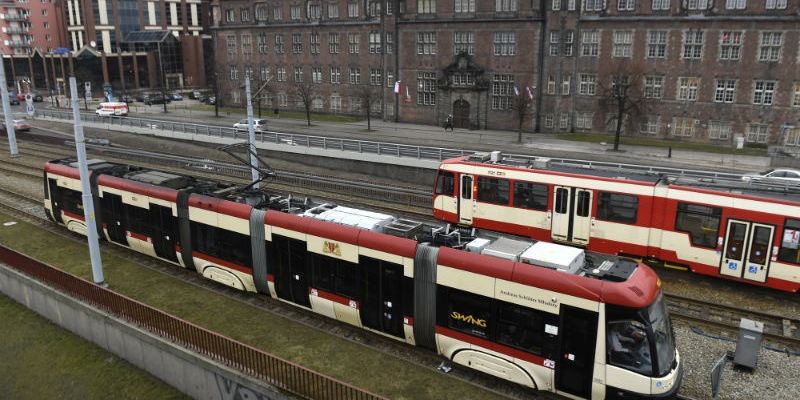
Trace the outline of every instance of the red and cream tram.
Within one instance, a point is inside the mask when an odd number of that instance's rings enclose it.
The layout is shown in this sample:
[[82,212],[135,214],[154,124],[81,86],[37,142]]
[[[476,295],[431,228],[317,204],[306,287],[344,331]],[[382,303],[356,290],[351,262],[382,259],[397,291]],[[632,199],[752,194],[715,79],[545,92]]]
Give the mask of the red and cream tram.
[[[627,259],[587,252],[577,248],[496,235],[483,235],[399,219],[383,214],[256,191],[164,172],[96,160],[90,161],[91,188],[98,216],[96,228],[106,240],[193,271],[219,283],[268,296],[384,336],[435,351],[454,362],[519,384],[576,398],[665,398],[677,393],[682,371],[658,277],[650,268]],[[45,205],[49,218],[75,232],[86,233],[78,174],[73,160],[56,160],[45,165]]]
[[688,268],[694,272],[797,293],[800,287],[800,194],[784,187],[780,192],[773,188],[737,183],[713,186],[704,181],[674,180],[657,176],[610,171],[534,165],[527,161],[495,154],[479,154],[444,161],[440,166],[434,190],[433,214],[444,221],[576,246],[607,254],[634,256]]

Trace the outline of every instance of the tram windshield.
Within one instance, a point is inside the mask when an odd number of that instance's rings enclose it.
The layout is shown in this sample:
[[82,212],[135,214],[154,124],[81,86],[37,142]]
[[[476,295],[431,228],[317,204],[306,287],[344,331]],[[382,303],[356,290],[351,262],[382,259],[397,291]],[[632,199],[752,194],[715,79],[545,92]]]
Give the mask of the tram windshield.
[[608,363],[634,372],[649,376],[664,376],[672,369],[675,359],[675,347],[671,323],[667,314],[662,293],[648,308],[637,310],[619,307],[607,306],[607,341]]

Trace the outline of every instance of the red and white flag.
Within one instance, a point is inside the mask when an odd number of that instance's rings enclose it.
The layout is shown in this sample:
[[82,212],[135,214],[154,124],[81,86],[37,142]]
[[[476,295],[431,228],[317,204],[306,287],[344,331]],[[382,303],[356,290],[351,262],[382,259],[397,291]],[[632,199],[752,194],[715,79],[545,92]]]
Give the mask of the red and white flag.
[[514,91],[516,96],[519,96],[520,93],[518,88],[515,85],[514,87]]
[[399,80],[395,82],[394,89],[394,93],[396,94],[400,94],[401,92],[401,80],[400,82]]
[[530,86],[526,86],[526,90],[529,98],[532,100],[533,98],[532,88]]

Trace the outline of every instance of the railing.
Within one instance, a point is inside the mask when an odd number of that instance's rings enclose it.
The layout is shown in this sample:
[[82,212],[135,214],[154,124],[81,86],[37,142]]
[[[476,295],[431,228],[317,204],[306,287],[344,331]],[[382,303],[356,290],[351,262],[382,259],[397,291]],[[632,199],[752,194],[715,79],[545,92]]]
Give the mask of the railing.
[[75,298],[130,322],[150,332],[179,345],[265,382],[277,388],[306,398],[330,400],[349,399],[362,400],[385,399],[377,395],[355,387],[229,338],[218,334],[72,275],[52,267],[6,247],[0,244],[0,260],[11,267]]

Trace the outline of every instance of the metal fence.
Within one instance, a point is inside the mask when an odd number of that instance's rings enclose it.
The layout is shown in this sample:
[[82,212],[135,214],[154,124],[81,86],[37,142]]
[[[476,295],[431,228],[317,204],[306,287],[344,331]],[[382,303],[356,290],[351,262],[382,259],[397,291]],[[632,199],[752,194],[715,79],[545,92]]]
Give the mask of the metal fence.
[[150,332],[197,353],[263,381],[272,386],[304,398],[330,400],[348,399],[361,400],[376,400],[385,398],[355,387],[216,333],[176,317],[52,267],[6,247],[0,244],[0,261],[70,296],[130,322]]

